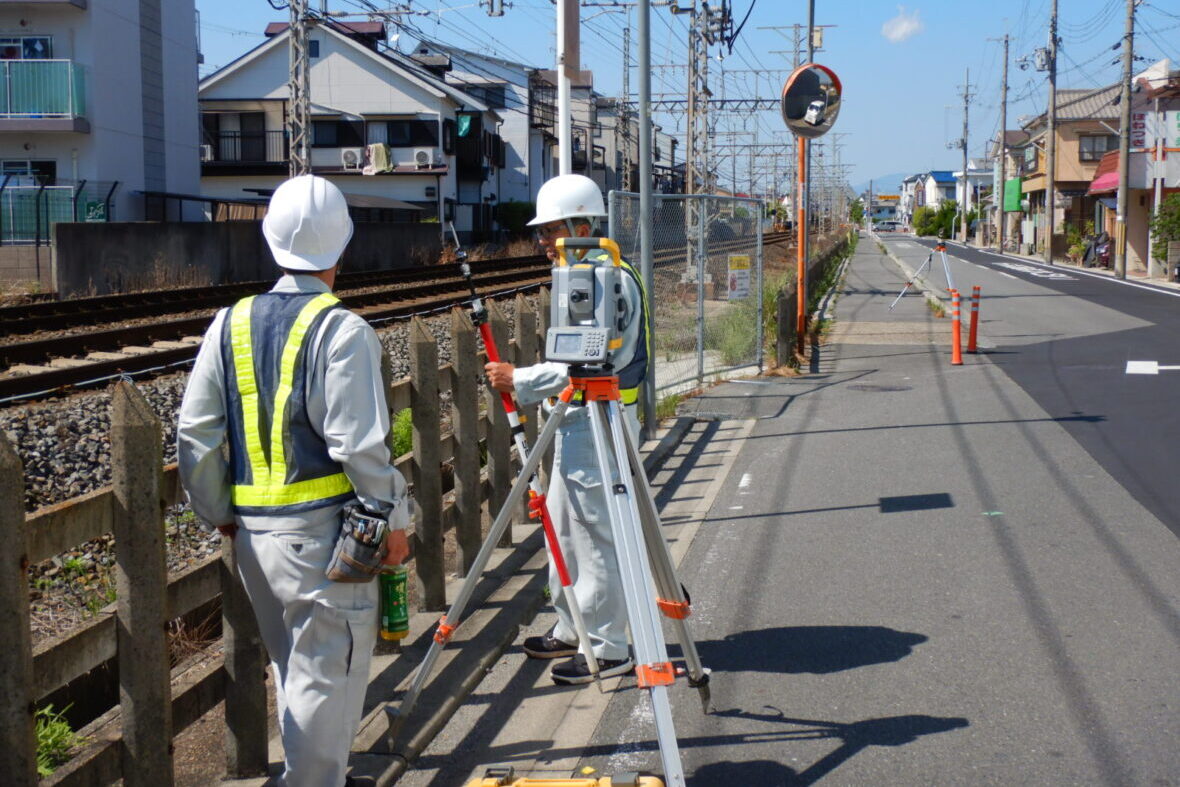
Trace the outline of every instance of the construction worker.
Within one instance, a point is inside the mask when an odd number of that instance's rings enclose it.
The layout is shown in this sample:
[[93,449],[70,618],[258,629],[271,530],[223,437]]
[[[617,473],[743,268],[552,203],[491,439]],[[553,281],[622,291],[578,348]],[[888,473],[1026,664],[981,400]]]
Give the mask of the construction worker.
[[376,581],[333,582],[325,574],[339,538],[354,516],[388,524],[384,563],[401,563],[409,553],[404,529],[409,521],[405,482],[392,465],[386,440],[391,428],[380,370],[381,347],[373,329],[332,295],[338,261],[354,229],[342,193],[327,180],[307,174],[284,182],[271,198],[262,231],[283,274],[272,290],[220,311],[207,332],[191,374],[180,411],[177,442],[181,481],[198,518],[234,541],[236,561],[271,662],[286,766],[278,782],[287,787],[333,787],[364,782],[345,777],[348,754],[360,720],[378,622],[378,589]]
[[[626,637],[626,611],[603,483],[597,464],[587,411],[575,405],[567,413],[555,441],[554,469],[547,495],[549,511],[573,584],[575,597],[587,627],[602,678],[625,673],[633,668]],[[561,175],[544,183],[538,193],[535,218],[529,222],[541,247],[551,260],[558,260],[557,238],[591,236],[606,213],[601,192],[593,181],[581,175]],[[614,373],[618,375],[627,426],[638,441],[637,394],[647,370],[648,346],[647,314],[640,276],[630,265],[623,264],[629,275],[623,277],[626,313],[622,347],[613,354]],[[550,561],[549,584],[559,621],[544,635],[525,638],[524,649],[528,656],[541,659],[571,658],[553,666],[551,673],[554,682],[572,684],[592,681],[586,654],[578,653],[577,638],[554,563]],[[513,391],[524,406],[560,393],[570,381],[565,363],[542,363],[520,368],[507,363],[488,363],[485,368],[491,386],[500,391]],[[611,260],[605,251],[578,252],[583,259]]]

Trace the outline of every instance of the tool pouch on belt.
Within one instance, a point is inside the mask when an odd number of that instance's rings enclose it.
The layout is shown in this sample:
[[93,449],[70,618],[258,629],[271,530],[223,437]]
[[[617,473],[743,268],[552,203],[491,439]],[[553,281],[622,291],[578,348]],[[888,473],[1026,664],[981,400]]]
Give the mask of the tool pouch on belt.
[[326,571],[327,578],[332,581],[358,583],[371,581],[380,572],[386,552],[387,521],[382,517],[368,513],[359,503],[350,503],[344,507],[342,528]]

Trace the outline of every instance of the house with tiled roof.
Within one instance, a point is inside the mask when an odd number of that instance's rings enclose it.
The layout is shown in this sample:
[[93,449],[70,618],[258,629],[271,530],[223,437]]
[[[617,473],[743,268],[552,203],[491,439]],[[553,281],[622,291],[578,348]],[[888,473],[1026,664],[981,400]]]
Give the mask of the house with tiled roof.
[[[506,150],[499,132],[503,114],[481,97],[460,89],[426,65],[385,45],[386,29],[381,21],[315,24],[309,33],[312,172],[330,179],[378,220],[440,221],[440,231],[451,220],[462,235],[480,239],[495,231],[498,173],[505,166]],[[206,196],[239,198],[268,193],[287,177],[289,153],[287,135],[289,61],[287,24],[277,22],[266,27],[266,41],[202,80],[198,92],[201,128],[201,193]]]
[[[1065,224],[1072,224],[1080,228],[1095,216],[1096,200],[1087,192],[1099,162],[1105,153],[1118,148],[1118,135],[1110,129],[1118,124],[1117,99],[1121,88],[1116,84],[1096,89],[1062,89],[1057,91],[1055,135],[1055,225],[1054,256],[1065,256]],[[1021,149],[1025,155],[1015,176],[1021,178],[1021,192],[1029,208],[1021,225],[1020,241],[1025,251],[1038,253],[1044,249],[1047,220],[1045,191],[1047,182],[1045,147],[1047,143],[1047,115],[1043,113],[1024,124],[1022,129],[1028,136],[1028,141]]]

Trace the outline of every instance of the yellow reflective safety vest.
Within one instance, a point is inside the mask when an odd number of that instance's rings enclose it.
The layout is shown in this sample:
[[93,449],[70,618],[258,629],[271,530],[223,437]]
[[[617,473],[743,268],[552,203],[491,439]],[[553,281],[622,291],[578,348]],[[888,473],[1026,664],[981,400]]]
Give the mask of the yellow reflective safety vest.
[[354,496],[353,488],[341,466],[329,456],[326,444],[309,420],[305,399],[306,377],[311,371],[307,346],[330,310],[341,308],[339,299],[329,293],[269,293],[245,298],[232,307],[224,323],[221,346],[225,373],[232,487],[231,500],[237,514],[292,514],[342,502]]

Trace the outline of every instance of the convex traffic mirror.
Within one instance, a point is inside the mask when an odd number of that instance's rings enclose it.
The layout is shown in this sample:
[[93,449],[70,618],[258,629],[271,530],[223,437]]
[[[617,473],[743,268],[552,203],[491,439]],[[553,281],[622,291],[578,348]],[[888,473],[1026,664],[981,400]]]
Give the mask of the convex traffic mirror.
[[833,71],[822,65],[812,63],[802,65],[792,72],[784,85],[781,98],[781,112],[785,123],[790,131],[798,137],[815,138],[823,135],[832,127],[840,110],[841,94],[841,83]]

